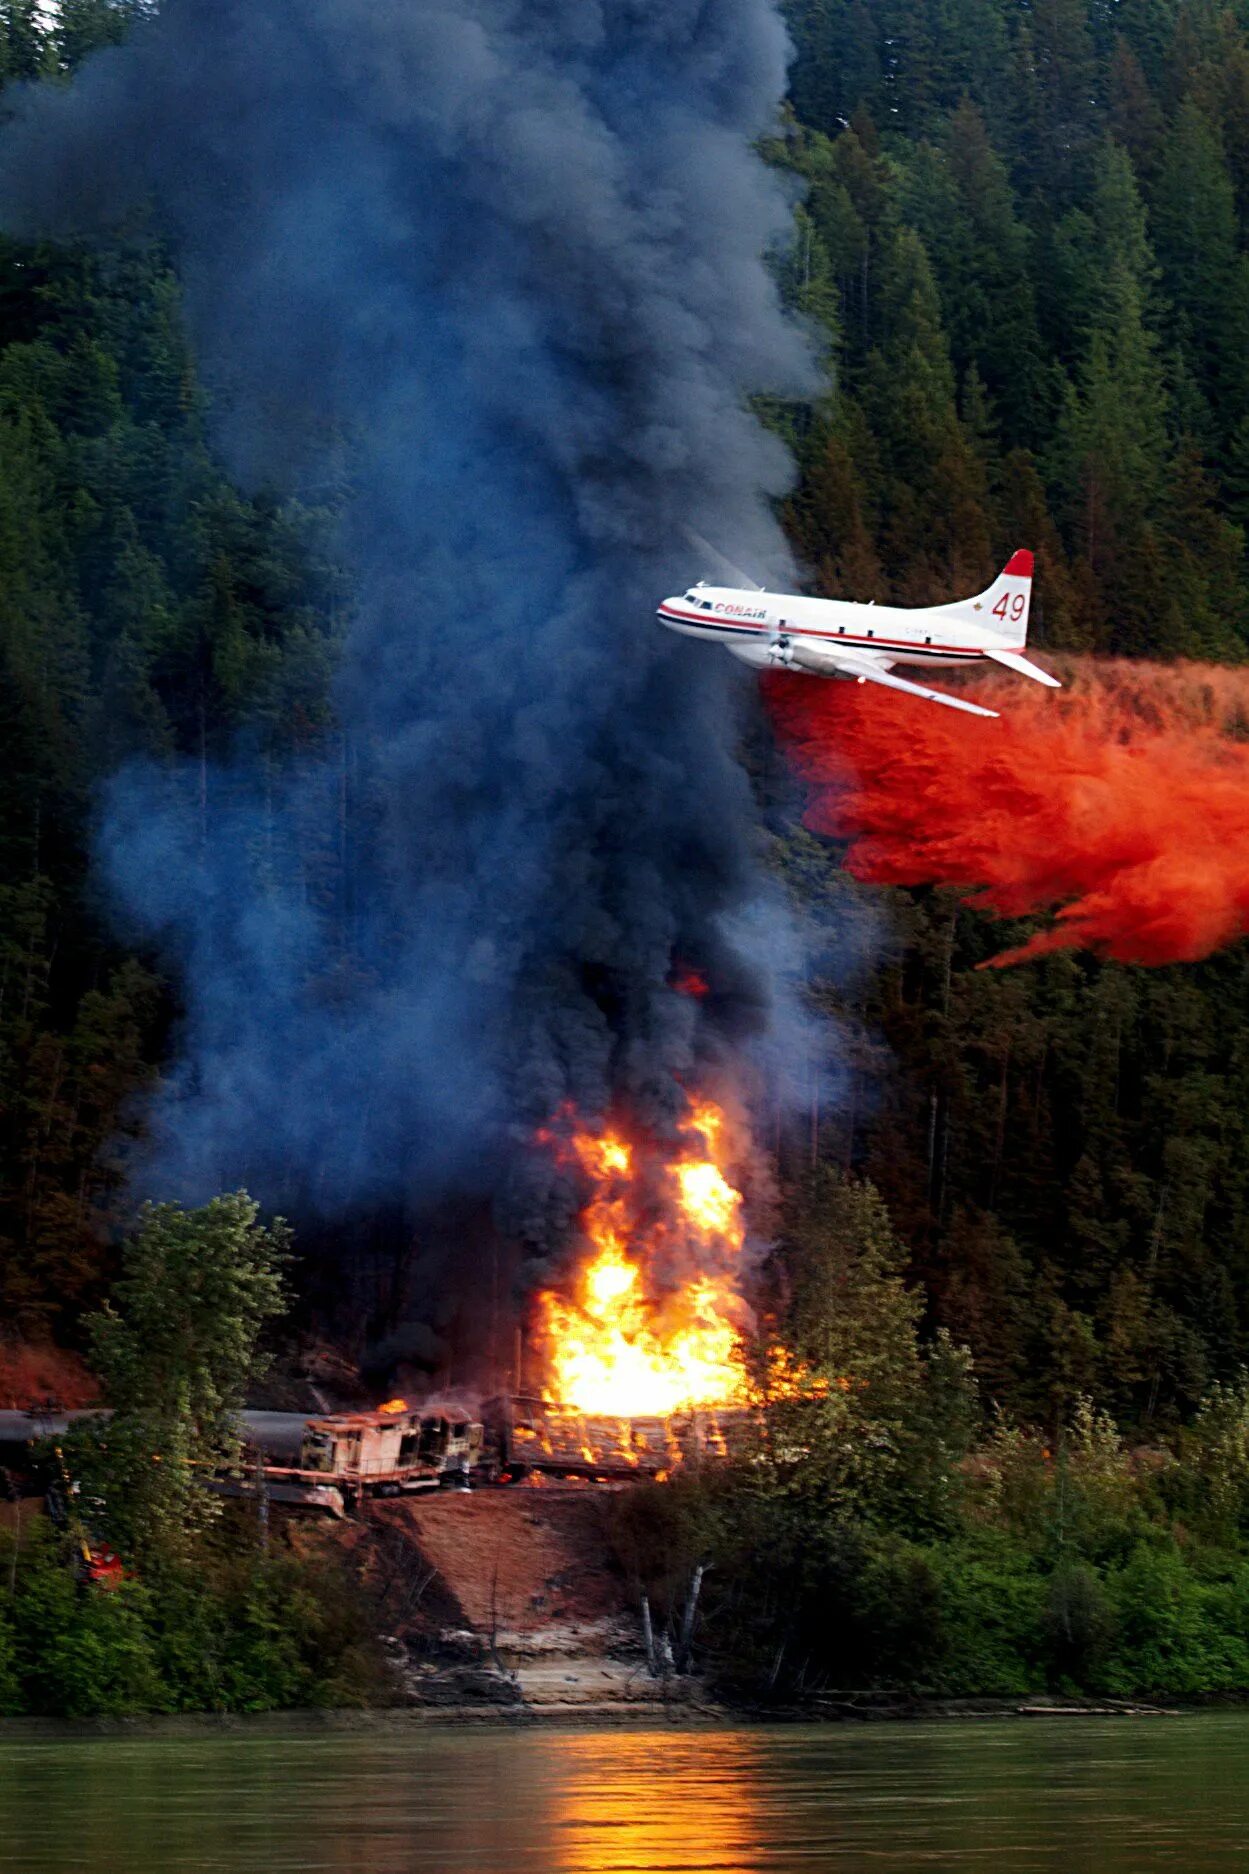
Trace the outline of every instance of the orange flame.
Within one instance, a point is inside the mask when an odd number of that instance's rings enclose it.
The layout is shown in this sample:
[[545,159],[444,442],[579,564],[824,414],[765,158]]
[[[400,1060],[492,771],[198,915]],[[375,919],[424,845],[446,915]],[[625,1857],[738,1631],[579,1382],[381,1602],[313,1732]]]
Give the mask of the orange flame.
[[406,1399],[398,1398],[386,1402],[377,1408],[380,1415],[396,1415],[404,1412],[408,1409]]
[[729,1180],[729,1128],[725,1113],[711,1101],[698,1101],[680,1129],[680,1142],[669,1159],[657,1147],[635,1144],[613,1129],[574,1129],[566,1140],[548,1132],[539,1136],[590,1176],[594,1191],[579,1220],[591,1252],[573,1276],[570,1295],[546,1291],[537,1298],[536,1338],[543,1349],[555,1398],[586,1412],[611,1416],[665,1416],[683,1407],[746,1403],[750,1392],[739,1343],[754,1321],[740,1290],[745,1227],[743,1197]]

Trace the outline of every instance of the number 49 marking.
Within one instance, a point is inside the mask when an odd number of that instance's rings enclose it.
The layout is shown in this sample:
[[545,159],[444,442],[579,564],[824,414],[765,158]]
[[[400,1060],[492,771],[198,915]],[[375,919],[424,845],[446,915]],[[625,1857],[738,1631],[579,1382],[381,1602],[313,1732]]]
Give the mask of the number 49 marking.
[[1024,594],[1017,592],[1013,594],[1004,593],[992,609],[992,615],[996,616],[1004,622],[1019,622],[1023,615],[1026,603]]

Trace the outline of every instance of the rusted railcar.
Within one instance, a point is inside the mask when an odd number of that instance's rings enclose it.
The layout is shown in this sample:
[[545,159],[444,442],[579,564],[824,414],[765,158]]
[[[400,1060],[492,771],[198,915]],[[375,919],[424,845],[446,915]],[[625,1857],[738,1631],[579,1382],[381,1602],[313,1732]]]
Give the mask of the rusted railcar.
[[263,1487],[276,1500],[327,1509],[350,1509],[367,1495],[397,1495],[433,1489],[465,1486],[482,1460],[486,1436],[482,1422],[470,1414],[451,1411],[417,1411],[404,1409],[332,1414],[307,1419],[286,1414],[250,1412],[243,1419],[252,1475],[238,1479],[238,1493],[252,1495]]

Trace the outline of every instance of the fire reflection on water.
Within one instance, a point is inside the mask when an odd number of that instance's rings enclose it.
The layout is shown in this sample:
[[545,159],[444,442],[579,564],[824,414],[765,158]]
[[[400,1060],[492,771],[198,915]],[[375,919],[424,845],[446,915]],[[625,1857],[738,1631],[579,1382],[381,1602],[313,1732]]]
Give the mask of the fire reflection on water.
[[744,1874],[768,1863],[761,1826],[768,1807],[757,1774],[756,1751],[747,1737],[683,1732],[644,1732],[603,1738],[585,1734],[562,1738],[559,1757],[551,1762],[557,1773],[546,1791],[550,1828],[550,1874]]
[[1025,1874],[1079,1869],[1085,1874],[1240,1874],[1249,1827],[1249,1716],[1237,1710],[1110,1726],[1104,1718],[777,1729],[730,1731],[672,1725],[653,1731],[410,1727],[403,1717],[370,1730],[265,1724],[239,1732],[128,1729],[124,1735],[6,1733],[0,1788],[0,1868],[22,1874],[350,1874],[825,1874],[916,1874],[917,1869]]
[[752,1735],[672,1727],[651,1731],[410,1730],[401,1720],[370,1732],[264,1728],[239,1736],[135,1730],[129,1737],[6,1740],[10,1773],[0,1777],[0,1867],[24,1874],[60,1874],[87,1867],[99,1874],[373,1874],[661,1874],[783,1874],[769,1847],[768,1745]]

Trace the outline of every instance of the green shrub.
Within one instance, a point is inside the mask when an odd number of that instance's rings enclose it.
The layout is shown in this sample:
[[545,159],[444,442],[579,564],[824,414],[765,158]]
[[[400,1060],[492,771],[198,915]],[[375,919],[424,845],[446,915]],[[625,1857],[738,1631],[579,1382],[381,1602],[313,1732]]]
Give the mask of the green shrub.
[[262,1711],[375,1702],[389,1693],[386,1671],[373,1635],[368,1603],[332,1554],[262,1556],[228,1539],[201,1547],[193,1562],[172,1563],[110,1591],[80,1583],[75,1546],[39,1518],[24,1532],[20,1547],[0,1548],[0,1580],[13,1589],[0,1593],[0,1715],[23,1712],[79,1718],[176,1711]]
[[1063,1558],[1054,1569],[1046,1583],[1044,1621],[1050,1682],[1062,1689],[1082,1690],[1098,1682],[1116,1627],[1116,1615],[1101,1578],[1093,1566],[1079,1559]]
[[1123,1696],[1154,1693],[1175,1696],[1193,1696],[1249,1688],[1249,1631],[1246,1627],[1246,1590],[1243,1563],[1231,1581],[1203,1581],[1172,1542],[1142,1543],[1123,1566],[1107,1577],[1106,1587],[1115,1611],[1117,1630],[1113,1649],[1097,1681],[1102,1689]]
[[108,1592],[91,1589],[77,1594],[69,1621],[60,1629],[41,1635],[28,1696],[30,1710],[71,1718],[124,1715],[161,1711],[171,1708],[159,1676],[149,1629],[150,1611],[146,1589],[131,1582]]
[[22,1692],[18,1670],[16,1641],[7,1611],[0,1604],[0,1717],[19,1714],[23,1708]]
[[1007,1697],[1032,1693],[1045,1686],[1047,1674],[1046,1581],[1037,1571],[1034,1559],[1008,1542],[952,1543],[933,1552],[932,1563],[940,1588],[941,1660],[935,1676],[937,1689],[950,1695]]

